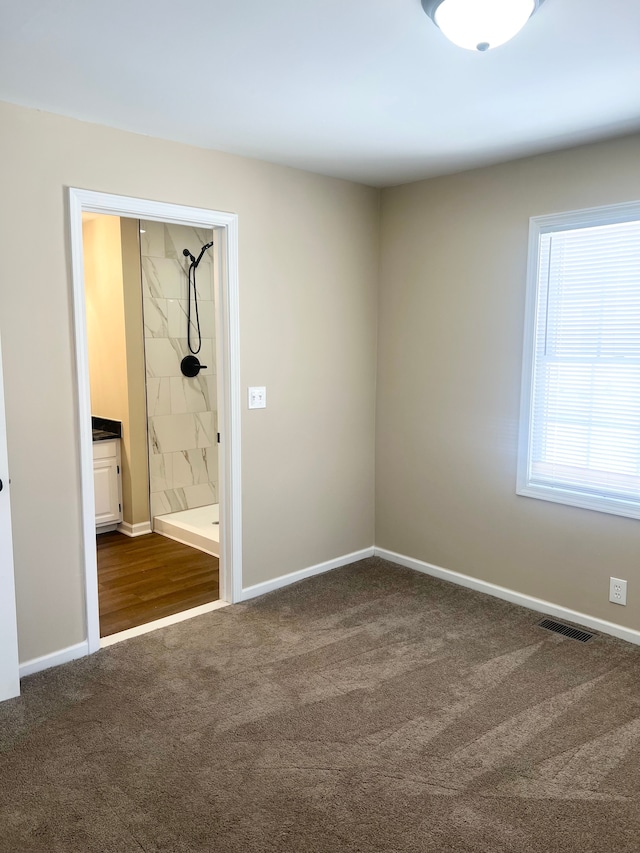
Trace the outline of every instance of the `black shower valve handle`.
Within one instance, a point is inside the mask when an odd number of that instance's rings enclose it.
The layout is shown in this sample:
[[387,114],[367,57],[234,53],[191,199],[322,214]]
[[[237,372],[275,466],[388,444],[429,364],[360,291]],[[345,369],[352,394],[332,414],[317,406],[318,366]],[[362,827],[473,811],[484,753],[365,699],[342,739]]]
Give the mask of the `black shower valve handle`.
[[199,359],[194,355],[187,355],[182,360],[180,366],[183,375],[190,378],[197,376],[201,369],[207,369],[207,366],[200,363]]

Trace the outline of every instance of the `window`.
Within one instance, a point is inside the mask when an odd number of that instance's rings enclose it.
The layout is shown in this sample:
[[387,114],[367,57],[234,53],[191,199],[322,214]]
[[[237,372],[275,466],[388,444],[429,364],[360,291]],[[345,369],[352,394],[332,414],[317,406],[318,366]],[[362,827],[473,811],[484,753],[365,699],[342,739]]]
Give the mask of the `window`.
[[518,480],[518,494],[621,515],[640,518],[640,202],[531,219]]

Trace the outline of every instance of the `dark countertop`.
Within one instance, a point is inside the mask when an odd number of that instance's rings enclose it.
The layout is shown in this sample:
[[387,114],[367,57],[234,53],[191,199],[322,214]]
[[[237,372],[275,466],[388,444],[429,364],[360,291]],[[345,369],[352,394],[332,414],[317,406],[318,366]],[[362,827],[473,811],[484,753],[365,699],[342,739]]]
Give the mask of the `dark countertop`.
[[122,422],[115,420],[92,416],[92,428],[93,442],[108,440],[119,439],[122,437]]
[[105,430],[92,429],[92,438],[93,442],[103,441],[108,440],[119,439],[122,437],[118,435]]

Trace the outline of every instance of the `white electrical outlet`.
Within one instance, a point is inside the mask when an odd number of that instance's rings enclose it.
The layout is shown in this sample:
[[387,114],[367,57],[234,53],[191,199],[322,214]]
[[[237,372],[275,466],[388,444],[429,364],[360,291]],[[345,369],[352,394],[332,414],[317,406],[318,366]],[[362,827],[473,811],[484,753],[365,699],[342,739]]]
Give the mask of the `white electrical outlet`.
[[609,598],[610,602],[621,605],[627,605],[627,581],[621,579],[610,577],[610,587]]
[[262,386],[258,387],[248,387],[248,408],[251,409],[266,408],[266,387]]

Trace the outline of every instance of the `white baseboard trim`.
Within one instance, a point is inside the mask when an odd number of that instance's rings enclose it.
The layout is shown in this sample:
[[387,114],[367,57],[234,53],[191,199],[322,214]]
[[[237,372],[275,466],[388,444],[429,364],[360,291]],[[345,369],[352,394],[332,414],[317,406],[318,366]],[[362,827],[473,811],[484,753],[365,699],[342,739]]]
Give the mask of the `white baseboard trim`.
[[19,667],[19,674],[20,678],[57,666],[88,655],[88,644],[86,640],[80,643],[23,663]]
[[452,583],[496,597],[538,612],[585,626],[599,632],[611,635],[640,646],[640,631],[626,627],[592,616],[485,581],[412,558],[385,549],[375,548],[375,555],[391,562]]
[[141,625],[101,638],[100,643],[100,648],[105,648],[128,639],[148,633],[225,607],[230,606],[228,602],[219,599],[211,602]]
[[[229,606],[228,602],[221,600],[217,600],[138,626],[101,639],[99,648],[104,648],[139,635],[145,634],[170,625]],[[88,655],[88,642],[86,641],[41,657],[20,664],[19,669],[20,678],[57,666]]]
[[374,546],[348,554],[338,558],[278,577],[272,580],[261,583],[242,589],[240,601],[245,601],[284,587],[299,581],[358,561],[374,555]]
[[130,537],[135,537],[148,534],[152,532],[151,522],[147,521],[147,522],[132,524],[125,522],[119,523],[116,528],[120,533]]

